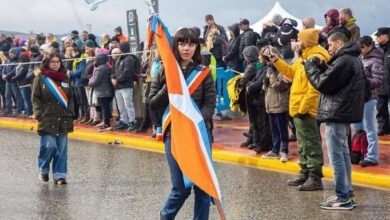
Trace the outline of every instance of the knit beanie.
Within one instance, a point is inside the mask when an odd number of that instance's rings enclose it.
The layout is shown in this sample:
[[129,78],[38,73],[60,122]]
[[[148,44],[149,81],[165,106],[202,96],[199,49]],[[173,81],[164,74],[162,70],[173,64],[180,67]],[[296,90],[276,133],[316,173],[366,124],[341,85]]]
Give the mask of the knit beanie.
[[258,59],[259,51],[257,47],[255,46],[249,46],[244,49],[243,54],[246,58],[247,59],[251,62],[257,61]]
[[93,40],[89,39],[85,41],[85,46],[90,48],[94,48],[95,46],[95,42],[94,44]]
[[301,41],[305,47],[312,47],[318,45],[319,33],[319,31],[315,29],[311,28],[312,29],[306,29],[299,32],[298,37],[299,41]]

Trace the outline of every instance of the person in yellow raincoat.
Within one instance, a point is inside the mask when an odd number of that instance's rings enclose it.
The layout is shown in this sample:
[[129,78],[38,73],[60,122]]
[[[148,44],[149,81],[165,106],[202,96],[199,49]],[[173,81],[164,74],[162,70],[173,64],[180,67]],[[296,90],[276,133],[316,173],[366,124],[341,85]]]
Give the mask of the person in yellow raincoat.
[[318,41],[319,35],[317,30],[313,29],[307,29],[300,32],[298,36],[298,42],[292,44],[294,51],[299,54],[294,63],[290,66],[276,54],[272,52],[270,58],[276,68],[279,72],[292,80],[292,84],[290,93],[289,108],[289,114],[293,117],[296,128],[296,134],[298,142],[298,147],[300,171],[299,175],[294,179],[288,181],[288,185],[293,186],[298,186],[298,190],[303,191],[323,190],[322,179],[323,175],[322,171],[323,161],[323,154],[321,146],[320,134],[317,125],[316,118],[320,93],[309,83],[305,72],[303,63],[314,56],[326,62],[330,60],[330,55],[324,48],[318,45]]

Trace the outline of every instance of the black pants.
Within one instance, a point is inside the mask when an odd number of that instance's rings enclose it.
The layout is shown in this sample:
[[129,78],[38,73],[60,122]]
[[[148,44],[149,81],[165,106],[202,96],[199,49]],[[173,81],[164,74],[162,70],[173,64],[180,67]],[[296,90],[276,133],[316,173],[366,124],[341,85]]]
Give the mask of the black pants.
[[78,107],[79,113],[79,117],[84,117],[88,115],[88,101],[85,89],[84,87],[77,87],[74,89],[75,95],[75,99],[76,97],[77,101],[79,108]]
[[267,113],[266,114],[265,106],[263,105],[255,105],[248,103],[247,102],[248,113],[250,125],[250,129],[252,130],[252,143],[259,147],[271,149],[272,147],[272,138],[269,123],[269,117]]
[[150,111],[149,107],[149,103],[144,103],[144,111],[145,109],[144,117],[139,128],[140,129],[146,129],[150,127],[151,121]]
[[111,111],[110,105],[112,101],[113,97],[98,97],[98,102],[100,106],[101,107],[103,120],[105,125],[110,125]]
[[390,96],[384,96],[380,95],[378,96],[377,107],[377,112],[378,130],[380,132],[390,132],[389,115],[388,105]]
[[0,109],[4,108],[5,106],[5,83],[1,78],[0,80],[3,82],[0,82],[0,94],[1,98]]

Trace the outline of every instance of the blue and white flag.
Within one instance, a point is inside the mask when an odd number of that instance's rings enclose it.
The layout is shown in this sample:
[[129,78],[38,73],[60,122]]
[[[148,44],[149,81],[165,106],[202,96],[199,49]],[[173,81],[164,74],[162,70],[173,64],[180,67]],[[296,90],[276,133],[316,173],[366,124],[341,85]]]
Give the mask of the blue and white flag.
[[99,4],[103,3],[104,2],[108,0],[85,0],[86,3],[90,6],[90,10],[93,11],[97,9]]

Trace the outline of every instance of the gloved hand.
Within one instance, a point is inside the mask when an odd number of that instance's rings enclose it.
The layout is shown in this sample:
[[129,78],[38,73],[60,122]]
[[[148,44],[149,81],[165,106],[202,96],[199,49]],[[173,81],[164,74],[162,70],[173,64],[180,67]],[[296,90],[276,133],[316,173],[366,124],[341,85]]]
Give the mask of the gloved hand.
[[327,65],[325,61],[315,56],[311,57],[313,58],[310,58],[308,62],[311,62],[309,63],[314,64],[319,67],[319,69],[323,70],[326,69],[327,69]]

